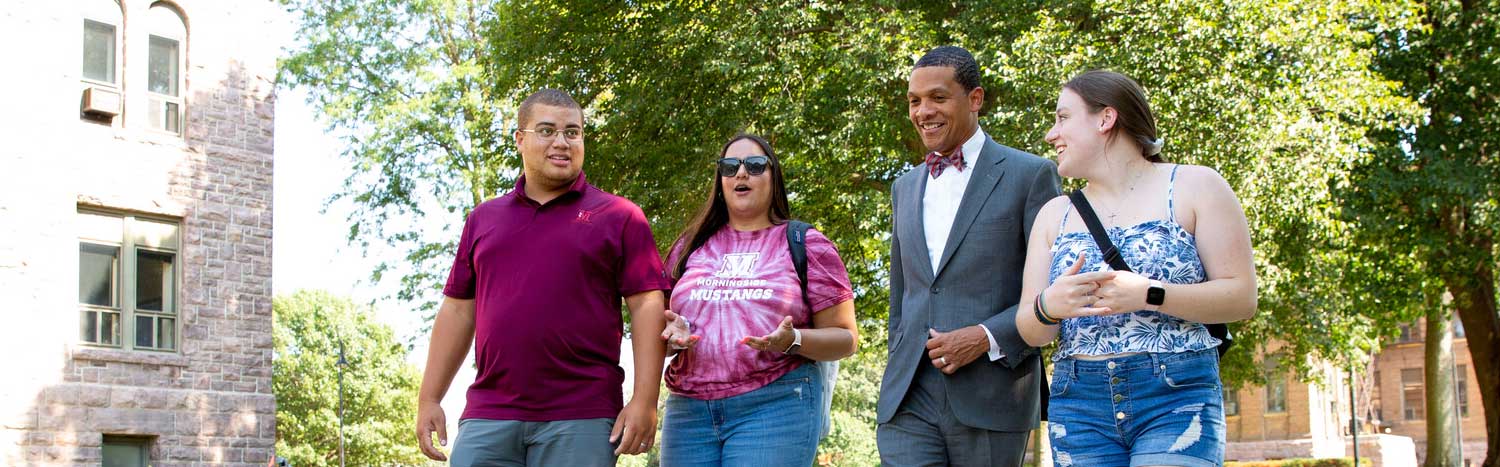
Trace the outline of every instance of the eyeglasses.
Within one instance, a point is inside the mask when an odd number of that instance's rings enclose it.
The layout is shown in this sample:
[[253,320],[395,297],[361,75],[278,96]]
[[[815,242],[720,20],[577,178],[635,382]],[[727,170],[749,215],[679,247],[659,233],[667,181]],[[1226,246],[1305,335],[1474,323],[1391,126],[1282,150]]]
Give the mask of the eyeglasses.
[[737,175],[742,164],[746,169],[747,173],[752,176],[757,176],[765,173],[770,163],[770,159],[766,156],[758,155],[741,158],[723,158],[718,160],[717,165],[718,174],[722,177],[733,177]]
[[539,138],[545,141],[552,141],[559,133],[565,138],[570,141],[581,141],[584,134],[583,130],[579,128],[567,128],[560,131],[552,127],[542,127],[534,130],[526,129],[519,130],[523,132],[533,133],[539,136]]

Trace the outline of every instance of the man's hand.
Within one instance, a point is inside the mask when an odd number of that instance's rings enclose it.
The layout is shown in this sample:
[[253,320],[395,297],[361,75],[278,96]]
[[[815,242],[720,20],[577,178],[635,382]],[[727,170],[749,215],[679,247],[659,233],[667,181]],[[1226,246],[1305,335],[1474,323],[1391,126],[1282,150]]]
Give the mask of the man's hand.
[[440,445],[447,446],[446,421],[444,412],[438,401],[419,401],[419,405],[416,423],[416,432],[421,452],[429,458],[438,461],[446,461],[447,457],[443,452],[435,447],[432,440],[433,432],[437,433]]
[[929,339],[926,344],[932,365],[946,374],[952,374],[962,367],[972,362],[989,351],[989,341],[984,330],[975,325],[944,333],[929,328]]
[[612,430],[609,440],[612,444],[618,442],[614,455],[630,455],[641,454],[649,451],[653,445],[656,432],[657,412],[654,400],[633,399],[620,413]]
[[743,337],[742,342],[746,345],[757,350],[771,352],[782,353],[790,347],[795,339],[793,332],[793,318],[787,315],[781,322],[778,328],[768,335],[757,337]]
[[666,321],[666,326],[662,333],[662,337],[672,350],[686,350],[692,348],[701,340],[701,336],[691,334],[691,326],[688,320],[675,313],[670,310],[665,310],[664,314]]

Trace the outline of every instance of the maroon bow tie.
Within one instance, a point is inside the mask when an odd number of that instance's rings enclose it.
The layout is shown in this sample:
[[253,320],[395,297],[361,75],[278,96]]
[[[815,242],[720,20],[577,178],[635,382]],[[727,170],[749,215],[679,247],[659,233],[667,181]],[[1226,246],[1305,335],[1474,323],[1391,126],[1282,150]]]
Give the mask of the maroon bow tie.
[[964,170],[965,166],[961,148],[956,148],[950,156],[944,156],[935,151],[927,155],[925,160],[931,177],[935,178],[939,177],[946,167],[950,165],[959,171]]

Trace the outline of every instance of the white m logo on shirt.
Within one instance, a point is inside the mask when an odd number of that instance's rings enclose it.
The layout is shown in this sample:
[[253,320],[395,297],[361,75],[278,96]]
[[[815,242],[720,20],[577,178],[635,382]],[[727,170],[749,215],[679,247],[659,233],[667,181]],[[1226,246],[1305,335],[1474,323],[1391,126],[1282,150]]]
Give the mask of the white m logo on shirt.
[[726,254],[723,258],[719,268],[714,274],[714,276],[724,278],[750,277],[753,271],[760,254],[758,251],[754,253],[746,253]]

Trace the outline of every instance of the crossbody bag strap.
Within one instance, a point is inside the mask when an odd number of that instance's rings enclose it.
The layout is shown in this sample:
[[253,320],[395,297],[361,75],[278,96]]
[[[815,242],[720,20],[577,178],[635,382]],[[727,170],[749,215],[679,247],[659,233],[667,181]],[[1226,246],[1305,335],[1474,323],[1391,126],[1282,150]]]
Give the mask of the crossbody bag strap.
[[1098,247],[1104,260],[1116,271],[1133,271],[1123,259],[1118,250],[1108,236],[1091,205],[1081,190],[1075,190],[1069,194],[1070,200],[1079,213],[1081,218],[1085,224]]

